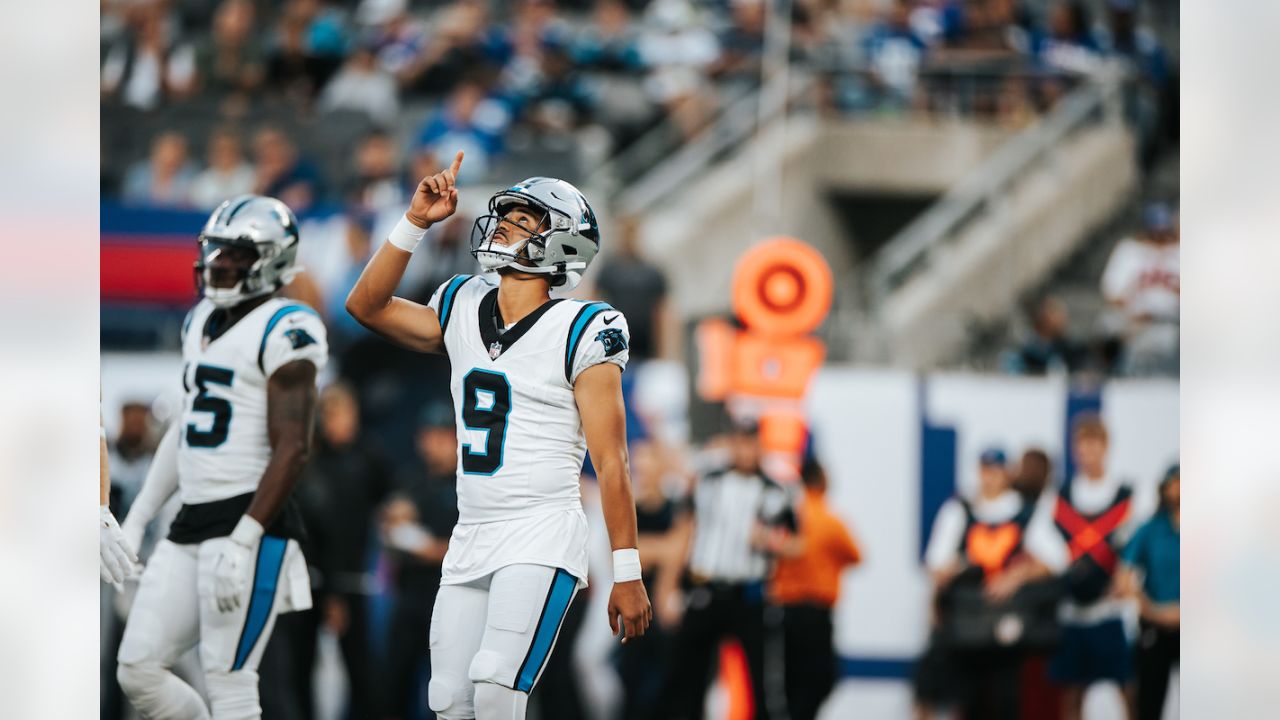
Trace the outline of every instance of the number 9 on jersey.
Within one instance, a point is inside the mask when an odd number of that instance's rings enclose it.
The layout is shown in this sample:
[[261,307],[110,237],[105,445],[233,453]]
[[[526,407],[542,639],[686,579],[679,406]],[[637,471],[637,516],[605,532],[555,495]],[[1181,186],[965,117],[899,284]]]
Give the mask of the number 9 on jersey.
[[511,405],[511,387],[505,374],[481,369],[473,369],[463,379],[462,421],[468,430],[484,431],[485,439],[481,447],[465,442],[461,447],[461,462],[464,473],[476,475],[493,475],[502,467],[506,432]]

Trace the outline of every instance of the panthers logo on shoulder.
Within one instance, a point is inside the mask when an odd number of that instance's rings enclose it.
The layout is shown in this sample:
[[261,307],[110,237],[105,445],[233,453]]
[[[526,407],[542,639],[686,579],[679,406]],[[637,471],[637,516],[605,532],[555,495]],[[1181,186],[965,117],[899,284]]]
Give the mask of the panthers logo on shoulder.
[[292,345],[292,348],[296,350],[309,345],[315,344],[317,342],[304,328],[295,328],[284,331],[285,337],[289,339]]
[[626,338],[620,328],[604,328],[597,334],[596,339],[604,346],[606,358],[617,354],[628,347]]

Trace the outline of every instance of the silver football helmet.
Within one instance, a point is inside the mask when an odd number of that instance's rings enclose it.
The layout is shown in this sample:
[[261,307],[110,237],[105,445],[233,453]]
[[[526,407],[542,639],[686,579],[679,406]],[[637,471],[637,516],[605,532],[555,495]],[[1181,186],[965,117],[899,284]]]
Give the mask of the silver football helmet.
[[[595,214],[583,194],[570,183],[555,178],[532,177],[494,195],[488,202],[489,214],[476,218],[471,237],[471,253],[488,270],[510,267],[526,272],[551,275],[551,286],[571,289],[579,283],[584,272],[599,250],[600,233]],[[506,212],[516,206],[523,206],[544,213],[543,230],[526,239],[506,245],[494,241],[494,234]]]
[[[212,213],[198,238],[199,257],[194,266],[197,285],[203,296],[219,307],[232,307],[246,300],[274,292],[290,282],[301,268],[295,266],[300,237],[296,218],[290,209],[278,199],[255,195],[243,195],[223,203]],[[215,275],[228,270],[219,260],[220,256],[242,255],[251,250],[255,256],[250,263],[243,263],[232,270],[236,273],[234,284],[226,288],[226,281],[216,282],[224,287],[215,287]]]

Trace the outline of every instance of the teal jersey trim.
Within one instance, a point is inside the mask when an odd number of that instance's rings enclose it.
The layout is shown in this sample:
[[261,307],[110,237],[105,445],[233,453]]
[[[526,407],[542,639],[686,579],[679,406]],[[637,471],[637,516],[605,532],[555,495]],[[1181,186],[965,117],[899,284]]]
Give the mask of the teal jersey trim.
[[473,275],[456,275],[449,282],[441,296],[440,307],[440,315],[439,319],[442,333],[446,330],[454,305],[454,300],[458,291],[463,285],[474,277]]
[[564,364],[564,369],[566,382],[572,383],[573,362],[576,356],[576,352],[587,327],[600,313],[614,311],[613,307],[604,302],[591,302],[583,306],[572,323],[566,345],[566,352]]

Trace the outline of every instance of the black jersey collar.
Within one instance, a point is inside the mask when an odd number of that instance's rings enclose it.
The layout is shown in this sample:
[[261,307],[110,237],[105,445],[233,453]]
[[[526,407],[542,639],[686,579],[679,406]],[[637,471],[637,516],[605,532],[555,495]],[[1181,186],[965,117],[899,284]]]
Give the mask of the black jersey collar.
[[526,316],[505,332],[500,329],[504,325],[497,301],[499,289],[495,287],[485,295],[480,304],[478,315],[480,336],[489,354],[491,360],[495,360],[533,327],[536,322],[554,305],[561,302],[562,298],[551,299],[544,303]]

